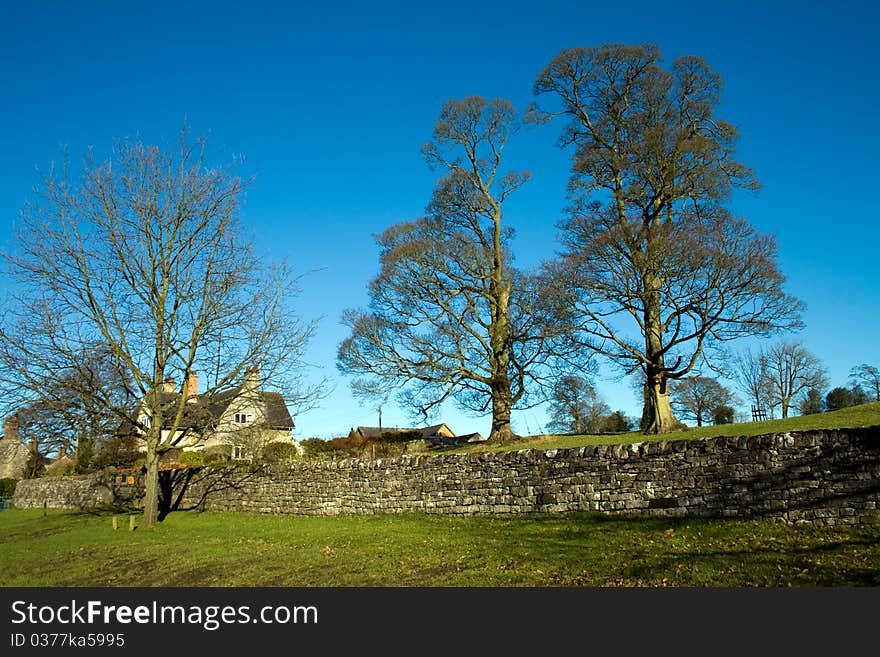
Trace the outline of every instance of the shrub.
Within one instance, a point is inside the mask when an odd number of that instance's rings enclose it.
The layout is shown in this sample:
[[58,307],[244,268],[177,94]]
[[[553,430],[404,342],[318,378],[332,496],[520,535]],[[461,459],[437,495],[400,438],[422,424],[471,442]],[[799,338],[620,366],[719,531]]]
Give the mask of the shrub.
[[843,387],[837,387],[831,390],[826,396],[825,405],[827,411],[833,411],[858,405],[864,404],[869,400],[866,394],[858,385],[848,389]]
[[376,442],[399,443],[408,442],[421,439],[422,435],[419,431],[413,430],[411,431],[403,431],[383,432],[379,438],[373,440]]
[[178,462],[185,465],[196,466],[204,465],[205,461],[205,456],[202,451],[188,450],[183,450],[178,457]]
[[2,478],[0,481],[0,497],[11,497],[13,496],[17,481],[12,478]]
[[265,446],[262,452],[262,461],[269,463],[282,463],[292,461],[299,457],[299,451],[296,445],[290,443],[278,442],[272,442]]
[[393,456],[398,455],[404,451],[406,443],[422,439],[421,433],[415,430],[409,431],[387,431],[376,437],[366,438],[353,429],[347,436],[335,438],[328,441],[323,441],[317,438],[313,438],[301,441],[307,458],[323,457],[327,455],[340,458],[373,458]]
[[351,457],[358,457],[366,444],[366,440],[356,432],[352,431],[348,436],[335,438],[327,441],[328,448],[333,456],[342,458]]
[[212,465],[225,464],[231,459],[232,451],[232,447],[228,445],[216,445],[214,446],[205,448],[203,451],[203,461],[204,465]]
[[712,416],[713,424],[717,425],[728,424],[732,424],[734,420],[734,410],[731,406],[725,405],[721,405],[712,410]]
[[88,472],[93,469],[92,462],[96,455],[94,441],[86,439],[81,439],[77,446],[75,458],[76,458],[75,469],[75,474],[83,474]]
[[107,440],[97,452],[91,460],[91,467],[101,470],[110,467],[131,467],[140,459],[141,455],[138,448],[138,442],[136,438],[129,436],[119,436]]
[[51,475],[54,476],[67,476],[77,474],[76,468],[76,464],[71,458],[60,463],[57,467],[52,470]]
[[604,418],[601,425],[601,432],[606,433],[617,433],[630,431],[632,427],[632,421],[621,411],[615,411]]
[[802,415],[807,415],[820,413],[824,411],[825,405],[821,391],[817,388],[814,387],[809,389],[805,396],[799,401],[799,409]]
[[300,440],[300,444],[303,450],[303,456],[306,458],[320,459],[321,458],[329,458],[332,453],[332,449],[327,441],[316,437]]

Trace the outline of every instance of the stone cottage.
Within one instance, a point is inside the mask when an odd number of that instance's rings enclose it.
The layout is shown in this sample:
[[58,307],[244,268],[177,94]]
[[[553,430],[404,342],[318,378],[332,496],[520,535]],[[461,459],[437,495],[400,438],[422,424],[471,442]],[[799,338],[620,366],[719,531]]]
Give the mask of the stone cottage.
[[[198,373],[190,372],[187,376],[184,387],[186,398],[183,418],[171,442],[177,449],[193,451],[223,452],[235,459],[246,459],[257,455],[269,444],[288,444],[301,453],[301,448],[293,436],[294,423],[281,393],[261,389],[258,367],[252,366],[247,369],[241,385],[209,395],[198,394]],[[173,379],[167,379],[161,393],[160,400],[164,408],[175,409],[180,397]],[[121,427],[121,433],[135,436],[140,442],[142,451],[147,450],[140,427],[129,424]],[[141,402],[138,412],[138,421],[149,427],[153,419],[146,405]],[[169,442],[170,430],[162,430],[162,441]]]

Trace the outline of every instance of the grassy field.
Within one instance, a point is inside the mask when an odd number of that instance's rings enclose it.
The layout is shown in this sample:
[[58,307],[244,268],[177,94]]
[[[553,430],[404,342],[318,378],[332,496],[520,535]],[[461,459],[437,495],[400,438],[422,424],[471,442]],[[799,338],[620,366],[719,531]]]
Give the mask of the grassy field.
[[773,521],[755,521],[609,518],[590,514],[456,517],[419,515],[313,518],[223,513],[173,513],[157,529],[128,531],[128,516],[120,516],[119,530],[113,531],[110,514],[31,510],[0,511],[0,586],[474,586],[690,586],[695,587],[880,586],[880,527],[856,529],[789,526]]
[[693,428],[665,435],[647,435],[637,432],[614,435],[551,435],[531,436],[503,445],[478,444],[450,450],[453,453],[478,453],[490,451],[510,451],[533,448],[540,449],[559,449],[595,445],[622,444],[666,440],[687,440],[725,436],[746,436],[820,429],[832,429],[873,426],[880,426],[880,401],[854,407],[826,413],[773,420]]
[[[314,518],[223,513],[174,513],[155,529],[128,531],[128,516],[119,516],[119,530],[113,530],[110,512],[71,512],[12,509],[0,512],[0,586],[568,586],[687,586],[691,587],[880,586],[880,526],[860,528],[793,526],[770,520],[753,521],[606,517],[592,514],[475,516],[456,517],[414,514],[336,518]],[[502,446],[475,446],[463,451],[559,448],[668,439],[685,439],[880,425],[880,402],[831,413],[764,422],[693,429],[660,438],[635,433],[613,436],[538,436]]]

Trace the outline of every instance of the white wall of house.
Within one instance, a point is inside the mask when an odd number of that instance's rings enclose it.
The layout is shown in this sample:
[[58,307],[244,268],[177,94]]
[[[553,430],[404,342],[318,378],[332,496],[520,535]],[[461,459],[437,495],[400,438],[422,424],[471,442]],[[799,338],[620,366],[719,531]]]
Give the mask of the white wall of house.
[[290,429],[259,428],[266,422],[266,410],[258,391],[245,389],[237,398],[232,401],[218,421],[214,433],[205,440],[205,447],[226,444],[236,444],[242,441],[251,439],[244,432],[250,433],[257,430],[260,435],[259,440],[266,444],[273,442],[283,442],[296,445]]

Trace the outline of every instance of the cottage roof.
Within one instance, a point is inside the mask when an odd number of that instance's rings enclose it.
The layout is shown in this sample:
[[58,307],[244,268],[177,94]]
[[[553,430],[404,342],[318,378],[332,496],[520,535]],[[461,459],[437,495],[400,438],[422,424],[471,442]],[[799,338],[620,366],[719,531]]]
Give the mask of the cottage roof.
[[[241,397],[243,393],[243,385],[210,395],[200,395],[193,401],[188,401],[184,408],[184,412],[179,429],[202,429],[215,426],[233,401]],[[265,428],[287,430],[292,429],[295,425],[282,395],[277,392],[257,390],[247,395],[257,395],[257,402],[263,406],[266,415]],[[162,406],[172,412],[176,411],[180,393],[161,392],[160,399]],[[127,434],[133,431],[134,425],[126,419],[120,428],[120,433]],[[143,404],[142,401],[137,410],[138,414]]]

